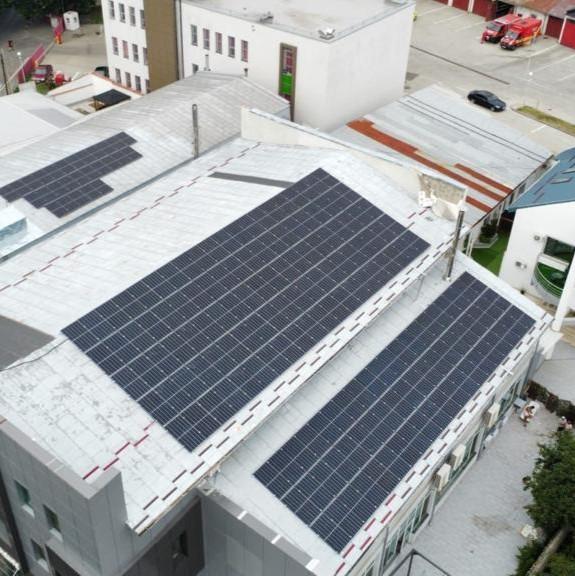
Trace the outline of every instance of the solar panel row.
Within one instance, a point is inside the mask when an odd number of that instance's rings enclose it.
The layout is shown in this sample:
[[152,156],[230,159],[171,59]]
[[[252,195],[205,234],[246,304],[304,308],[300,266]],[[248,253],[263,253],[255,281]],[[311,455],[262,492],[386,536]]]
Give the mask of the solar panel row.
[[0,194],[8,203],[23,198],[37,208],[46,208],[56,216],[62,217],[110,192],[112,188],[98,179],[138,159],[142,156],[130,147],[136,141],[126,133],[120,132],[112,137],[102,141],[0,188]]
[[318,170],[170,262],[65,329],[63,332],[189,450],[201,443],[427,248],[428,244],[323,170]]
[[336,551],[341,551],[488,378],[535,322],[530,317],[466,272],[450,286],[364,369],[295,434],[289,441],[255,472],[255,476],[277,497]]

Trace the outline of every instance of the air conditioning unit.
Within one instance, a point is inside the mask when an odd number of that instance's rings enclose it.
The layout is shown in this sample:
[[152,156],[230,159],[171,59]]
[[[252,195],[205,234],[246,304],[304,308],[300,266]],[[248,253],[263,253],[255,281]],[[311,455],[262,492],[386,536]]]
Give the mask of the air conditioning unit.
[[450,458],[450,464],[453,470],[457,469],[462,463],[465,456],[466,448],[464,444],[460,444],[452,451]]
[[484,413],[485,423],[487,428],[492,428],[497,422],[500,412],[501,407],[500,403],[495,403]]
[[442,491],[448,483],[452,468],[449,464],[443,464],[435,474],[435,484],[438,491]]

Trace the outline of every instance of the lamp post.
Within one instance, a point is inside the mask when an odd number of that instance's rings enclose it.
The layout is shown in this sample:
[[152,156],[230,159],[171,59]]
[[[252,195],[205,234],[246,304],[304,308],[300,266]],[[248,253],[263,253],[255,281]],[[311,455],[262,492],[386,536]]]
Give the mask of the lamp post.
[[26,79],[25,80],[24,62],[23,64],[22,53],[18,50],[17,55],[19,62],[19,66],[18,79],[19,83],[24,83]]

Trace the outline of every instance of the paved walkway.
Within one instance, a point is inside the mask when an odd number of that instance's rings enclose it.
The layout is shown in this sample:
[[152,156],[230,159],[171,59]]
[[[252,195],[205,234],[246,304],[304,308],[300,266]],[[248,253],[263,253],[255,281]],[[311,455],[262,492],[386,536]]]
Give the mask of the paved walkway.
[[[414,543],[416,549],[454,576],[510,576],[516,568],[516,549],[525,542],[519,531],[530,521],[523,507],[529,502],[529,493],[523,491],[522,478],[531,473],[538,450],[537,445],[548,437],[556,429],[557,417],[542,409],[526,429],[513,413],[506,424],[484,452],[482,456],[455,486],[435,515],[432,525],[425,529]],[[421,572],[412,576],[420,576],[429,572]]]
[[540,369],[534,375],[533,380],[542,385],[548,390],[563,400],[567,400],[575,404],[575,348],[563,340],[556,345],[553,355],[551,359],[544,362]]

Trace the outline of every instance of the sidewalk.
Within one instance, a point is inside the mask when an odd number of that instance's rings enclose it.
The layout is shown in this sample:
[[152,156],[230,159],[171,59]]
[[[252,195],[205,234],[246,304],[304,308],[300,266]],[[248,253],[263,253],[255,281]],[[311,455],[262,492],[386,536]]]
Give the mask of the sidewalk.
[[575,405],[575,348],[563,340],[556,344],[556,346],[551,359],[544,362],[533,378],[534,381],[544,386],[547,390],[561,399],[569,401]]
[[531,473],[538,450],[537,445],[548,438],[556,428],[557,418],[542,408],[527,428],[523,427],[514,413],[477,462],[468,470],[436,513],[431,526],[427,527],[414,542],[414,547],[453,576],[510,576],[515,570],[517,549],[526,542],[519,532],[530,520],[523,507],[529,502],[529,493],[523,491],[522,478]]

